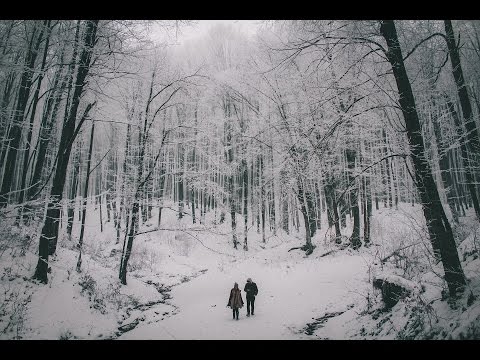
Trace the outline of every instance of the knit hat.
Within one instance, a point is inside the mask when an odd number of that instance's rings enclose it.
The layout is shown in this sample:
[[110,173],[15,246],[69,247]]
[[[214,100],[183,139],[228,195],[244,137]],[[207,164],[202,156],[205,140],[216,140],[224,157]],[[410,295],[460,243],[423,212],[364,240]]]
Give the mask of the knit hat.
[[252,280],[253,279],[249,278],[248,277],[247,282],[252,282]]

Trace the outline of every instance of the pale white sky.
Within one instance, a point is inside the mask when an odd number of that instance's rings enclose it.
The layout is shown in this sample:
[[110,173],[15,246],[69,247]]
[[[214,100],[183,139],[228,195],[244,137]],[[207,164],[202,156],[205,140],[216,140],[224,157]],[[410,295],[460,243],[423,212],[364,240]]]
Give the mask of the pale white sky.
[[[195,25],[183,26],[179,32],[176,41],[174,32],[168,35],[168,40],[169,42],[181,44],[188,40],[194,39],[196,37],[200,37],[206,34],[210,29],[210,28],[219,23],[227,24],[231,24],[243,32],[249,35],[253,35],[260,24],[261,20],[195,20]],[[157,26],[152,29],[152,37],[156,40],[161,40],[167,38],[164,30]]]

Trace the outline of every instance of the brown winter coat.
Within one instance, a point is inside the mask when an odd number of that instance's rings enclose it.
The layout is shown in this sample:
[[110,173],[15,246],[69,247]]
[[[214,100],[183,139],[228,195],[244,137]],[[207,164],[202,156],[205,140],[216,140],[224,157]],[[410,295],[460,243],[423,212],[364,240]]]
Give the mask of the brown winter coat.
[[227,306],[229,306],[233,309],[240,308],[242,308],[244,304],[241,294],[241,292],[239,288],[232,288],[230,294],[230,295]]

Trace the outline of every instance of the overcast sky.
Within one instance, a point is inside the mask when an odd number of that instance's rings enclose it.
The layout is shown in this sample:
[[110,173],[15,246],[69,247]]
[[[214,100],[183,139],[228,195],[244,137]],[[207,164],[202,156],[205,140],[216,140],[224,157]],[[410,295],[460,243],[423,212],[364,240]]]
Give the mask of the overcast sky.
[[[245,33],[251,35],[255,33],[260,21],[258,20],[196,20],[195,24],[182,27],[175,42],[175,33],[170,34],[169,38],[169,42],[181,44],[188,40],[195,39],[196,37],[200,37],[206,34],[210,28],[219,23],[230,24]],[[155,40],[165,39],[165,31],[155,26],[152,30],[152,35]]]

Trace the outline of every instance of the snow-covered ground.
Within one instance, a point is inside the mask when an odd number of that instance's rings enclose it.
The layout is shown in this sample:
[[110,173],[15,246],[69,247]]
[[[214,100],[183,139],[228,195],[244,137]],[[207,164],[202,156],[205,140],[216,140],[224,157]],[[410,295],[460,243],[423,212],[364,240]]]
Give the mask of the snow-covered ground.
[[[356,292],[366,285],[367,278],[364,260],[359,256],[352,256],[347,253],[342,255],[322,258],[314,257],[303,259],[301,253],[288,253],[289,244],[283,244],[271,250],[265,250],[247,258],[228,260],[218,265],[210,263],[209,271],[204,275],[173,289],[172,294],[175,303],[179,308],[179,313],[160,322],[138,327],[134,330],[125,334],[120,338],[133,339],[292,339],[302,337],[301,328],[311,321],[312,316],[319,315],[328,310],[343,310],[359,296]],[[246,305],[241,309],[239,322],[232,319],[232,311],[226,307],[230,290],[236,281],[243,290],[247,277],[252,277],[260,290],[255,302],[255,316],[246,317]],[[342,332],[339,328],[331,337],[342,337]]]
[[[444,338],[479,337],[480,301],[469,297],[469,291],[478,295],[480,288],[479,261],[475,246],[479,245],[480,232],[471,219],[465,219],[461,228],[466,238],[458,247],[470,284],[465,296],[453,306],[442,298],[443,281],[430,270],[442,274],[442,268],[428,262],[428,245],[422,235],[422,213],[419,207],[401,203],[398,210],[381,208],[374,212],[372,223],[372,246],[355,251],[338,247],[330,241],[324,224],[313,239],[315,251],[308,257],[300,249],[288,250],[304,244],[303,233],[295,230],[289,235],[279,230],[276,236],[269,232],[265,245],[253,225],[248,234],[249,250],[233,249],[228,215],[224,224],[216,226],[212,224],[213,214],[207,214],[207,226],[192,223],[189,215],[179,222],[172,210],[164,209],[161,228],[170,230],[150,231],[135,239],[126,286],[120,285],[118,278],[119,252],[123,243],[115,244],[115,235],[112,223],[106,223],[103,232],[99,232],[98,212],[92,206],[88,212],[82,273],[75,272],[77,252],[74,241],[79,231],[77,223],[71,243],[63,234],[55,259],[51,260],[52,271],[47,285],[38,285],[30,280],[36,265],[36,243],[13,246],[13,240],[2,251],[0,259],[0,282],[4,296],[0,308],[0,339],[86,339],[327,339],[374,338]],[[383,275],[417,285],[411,296],[401,300],[391,311],[384,311],[379,292],[372,287],[373,277]],[[237,281],[242,291],[248,276],[256,282],[259,290],[255,303],[255,316],[246,317],[246,298],[238,321],[232,319],[232,310],[226,307],[230,290]],[[24,238],[27,233],[35,233],[39,229],[2,226],[3,240]],[[157,216],[155,210],[152,219],[141,226],[141,231],[155,230]],[[393,256],[387,261],[380,261],[398,249],[408,256],[409,261]],[[243,233],[239,228],[237,237],[243,242]],[[341,232],[348,236],[352,230],[348,227]],[[244,225],[240,215],[236,223]]]

